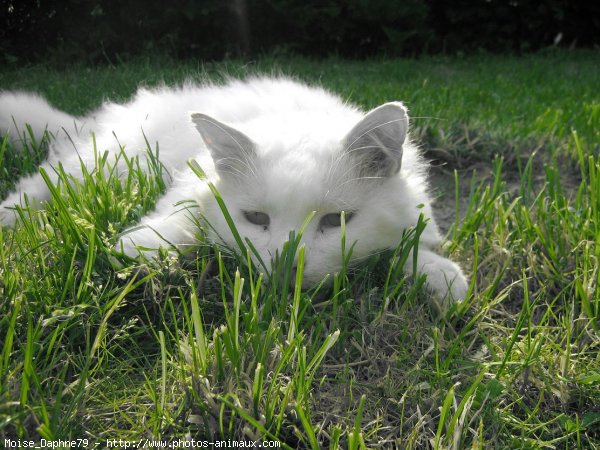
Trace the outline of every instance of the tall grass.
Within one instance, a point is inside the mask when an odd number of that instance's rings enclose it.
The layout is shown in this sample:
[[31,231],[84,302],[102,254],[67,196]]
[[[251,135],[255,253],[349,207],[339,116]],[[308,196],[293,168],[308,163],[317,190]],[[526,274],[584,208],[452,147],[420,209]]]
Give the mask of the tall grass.
[[[598,262],[600,254],[600,158],[597,152],[597,98],[588,88],[599,75],[591,73],[588,54],[564,54],[514,59],[444,60],[444,73],[436,60],[359,62],[290,60],[289,67],[308,79],[319,79],[368,107],[392,96],[408,98],[413,109],[445,116],[449,123],[412,120],[436,156],[435,144],[447,144],[464,166],[475,158],[479,173],[455,172],[456,189],[443,199],[456,197],[457,219],[449,226],[447,252],[471,274],[471,296],[440,317],[431,305],[421,277],[406,277],[402,271],[425,223],[421,222],[395,247],[356,268],[346,265],[326,282],[308,291],[301,290],[303,264],[302,229],[291,233],[273,268],[253,263],[253,244],[239,236],[237,248],[227,249],[200,240],[197,256],[177,259],[165,252],[155,261],[122,260],[112,249],[121,231],[151,209],[164,187],[162,169],[151,144],[148,149],[150,173],[142,172],[143,162],[120,154],[131,170],[120,179],[111,170],[115,162],[98,148],[95,167],[79,183],[58,167],[59,183],[51,184],[52,199],[41,208],[25,205],[17,210],[20,224],[14,229],[0,229],[0,439],[86,439],[91,448],[105,448],[109,439],[133,441],[186,439],[272,441],[284,448],[600,448],[600,360]],[[78,69],[58,77],[35,78],[47,69],[31,68],[11,86],[36,85],[73,105],[79,96],[60,89],[63,78],[85,83],[97,77],[100,92],[112,94],[101,82],[110,73],[122,72],[123,80],[114,87],[128,92],[136,81],[150,81],[145,66],[95,70],[87,77]],[[0,191],[7,192],[18,174],[32,169],[44,150],[44,142],[32,143],[20,156],[4,139],[0,147]],[[483,156],[474,154],[487,142],[485,135],[508,144],[481,175]],[[523,124],[478,101],[505,94],[502,111],[517,108],[533,120]],[[190,74],[185,66],[182,72],[151,72],[172,82]],[[576,97],[585,105],[564,122]],[[586,75],[576,84],[566,75],[574,70]],[[352,253],[352,243],[343,241],[346,258]],[[550,89],[557,98],[544,104],[545,94]],[[395,77],[408,80],[410,87],[390,81]],[[523,80],[509,83],[511,69]],[[229,66],[234,73],[246,73],[240,66]],[[544,70],[564,60],[552,74]],[[5,83],[14,73],[0,72]],[[257,66],[272,68],[267,58]],[[523,101],[523,90],[533,93]]]

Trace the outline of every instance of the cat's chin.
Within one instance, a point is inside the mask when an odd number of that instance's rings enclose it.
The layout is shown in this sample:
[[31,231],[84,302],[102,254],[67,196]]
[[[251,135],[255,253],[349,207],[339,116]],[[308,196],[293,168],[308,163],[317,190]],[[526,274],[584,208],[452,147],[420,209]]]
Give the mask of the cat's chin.
[[[334,275],[326,273],[324,274],[313,274],[304,272],[301,282],[301,291],[308,291],[317,288],[329,288],[333,286]],[[296,279],[296,270],[292,268],[289,278],[289,286],[293,291],[296,287],[297,282]],[[266,276],[271,282],[284,284],[285,280],[283,274],[280,279],[273,280],[270,274]]]

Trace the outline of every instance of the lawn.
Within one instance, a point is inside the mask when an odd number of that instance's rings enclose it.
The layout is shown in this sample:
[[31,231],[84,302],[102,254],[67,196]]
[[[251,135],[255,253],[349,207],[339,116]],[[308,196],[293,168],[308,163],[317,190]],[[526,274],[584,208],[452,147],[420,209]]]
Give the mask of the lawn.
[[[323,85],[366,109],[391,100],[404,100],[411,112],[413,134],[434,164],[431,173],[440,219],[449,241],[444,251],[461,265],[472,281],[468,298],[440,317],[431,307],[421,279],[406,278],[400,270],[418,230],[392,250],[356,269],[333,275],[333,284],[306,291],[288,287],[293,256],[298,251],[298,235],[291,237],[271,282],[250,266],[242,248],[235,253],[203,243],[194,257],[175,260],[168,255],[145,267],[134,261],[117,271],[111,262],[111,250],[120,232],[150,209],[162,189],[159,176],[134,170],[124,179],[104,177],[104,170],[88,174],[84,183],[63,183],[43,211],[23,211],[17,229],[0,229],[0,443],[16,448],[26,440],[77,440],[80,447],[105,448],[120,440],[136,445],[202,439],[232,445],[232,440],[277,443],[283,448],[512,448],[600,448],[600,151],[600,51],[555,51],[519,57],[487,55],[358,61],[263,57],[253,64],[177,62],[165,58],[143,59],[115,66],[50,69],[40,66],[0,69],[0,88],[38,91],[67,112],[81,115],[105,100],[126,100],[137,87],[278,72]],[[17,174],[34,170],[45,143],[36,143],[21,157],[4,141],[0,146],[0,199],[12,188]]]

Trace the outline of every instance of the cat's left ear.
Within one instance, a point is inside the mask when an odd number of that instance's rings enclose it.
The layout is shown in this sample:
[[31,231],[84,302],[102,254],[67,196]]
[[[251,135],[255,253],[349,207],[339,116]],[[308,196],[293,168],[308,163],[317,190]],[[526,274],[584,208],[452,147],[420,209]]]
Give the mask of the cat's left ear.
[[216,169],[220,175],[241,175],[247,172],[255,155],[255,144],[243,133],[216,120],[209,116],[199,113],[192,113],[191,116],[192,121],[202,137],[213,159]]
[[376,108],[369,112],[348,134],[343,141],[344,151],[355,161],[361,177],[389,177],[394,175],[400,170],[404,143],[408,129],[408,117],[406,108],[399,102],[390,102]]

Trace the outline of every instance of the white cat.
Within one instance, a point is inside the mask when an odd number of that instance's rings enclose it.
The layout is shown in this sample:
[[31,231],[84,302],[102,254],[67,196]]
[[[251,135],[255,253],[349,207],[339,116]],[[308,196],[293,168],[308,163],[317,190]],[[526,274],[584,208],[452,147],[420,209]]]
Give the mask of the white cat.
[[[443,300],[463,300],[468,290],[466,279],[458,265],[434,252],[441,239],[432,214],[431,202],[426,190],[426,165],[409,138],[407,109],[399,102],[386,103],[366,114],[325,90],[282,78],[257,78],[244,81],[231,81],[224,85],[183,86],[179,88],[141,89],[130,102],[123,105],[107,103],[87,117],[76,118],[55,109],[40,97],[30,94],[6,92],[0,95],[0,131],[8,131],[16,149],[26,124],[30,124],[37,140],[47,129],[54,137],[47,160],[43,165],[49,175],[55,176],[51,167],[61,161],[66,171],[77,177],[81,175],[80,158],[88,167],[94,164],[91,131],[95,133],[98,150],[116,152],[121,144],[129,156],[146,154],[147,142],[159,144],[161,161],[174,178],[152,213],[143,218],[141,226],[124,233],[117,247],[129,255],[138,255],[138,247],[155,249],[161,246],[187,247],[194,244],[197,226],[189,216],[192,212],[206,219],[209,238],[236,247],[234,238],[206,182],[199,179],[186,164],[190,158],[195,159],[221,193],[241,235],[249,238],[264,261],[269,262],[293,229],[297,230],[312,210],[317,212],[303,236],[306,253],[304,280],[306,287],[319,282],[326,274],[338,271],[342,263],[340,212],[345,211],[347,248],[353,243],[352,260],[358,261],[378,251],[397,246],[404,230],[416,224],[422,212],[429,221],[420,238],[417,269],[427,276],[427,286]],[[16,217],[11,206],[20,202],[23,194],[41,201],[49,200],[49,192],[40,174],[20,179],[15,191],[0,204],[0,223],[13,226]],[[187,200],[194,200],[199,207],[193,212],[177,203]],[[412,256],[405,270],[412,274]]]

